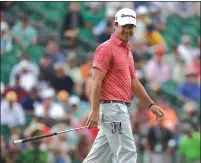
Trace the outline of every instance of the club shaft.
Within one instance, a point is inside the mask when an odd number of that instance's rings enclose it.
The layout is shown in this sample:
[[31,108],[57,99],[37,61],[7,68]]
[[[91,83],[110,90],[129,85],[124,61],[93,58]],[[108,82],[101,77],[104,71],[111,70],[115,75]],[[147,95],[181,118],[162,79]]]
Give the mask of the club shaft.
[[[64,133],[73,131],[83,129],[88,127],[86,126],[83,127],[75,128],[67,130],[56,132],[52,133],[39,136],[32,137],[19,140],[16,140],[12,143],[17,144],[23,143],[27,142],[40,139],[53,136]],[[102,122],[105,124],[109,124],[112,122]],[[122,123],[120,122],[113,122],[116,123]],[[98,125],[100,125],[99,123]]]
[[14,141],[13,143],[16,144],[23,143],[31,141],[40,139],[53,136],[63,133],[64,133],[77,130],[87,128],[87,126],[83,126],[85,127],[82,127],[71,129],[58,132],[56,132],[52,133],[39,136],[32,137],[19,140]]
[[68,132],[82,129],[87,128],[87,126],[82,127],[76,128],[75,128],[67,130],[57,132],[57,134],[60,134]]

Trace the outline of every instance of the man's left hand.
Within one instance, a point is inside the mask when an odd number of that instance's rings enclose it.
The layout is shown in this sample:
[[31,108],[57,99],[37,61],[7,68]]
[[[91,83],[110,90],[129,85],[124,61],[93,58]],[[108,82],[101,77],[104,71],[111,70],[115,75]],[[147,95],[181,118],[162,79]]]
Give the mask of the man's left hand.
[[164,111],[163,110],[163,109],[156,105],[152,105],[150,109],[152,113],[156,116],[156,120],[160,120],[159,121],[163,119],[165,115]]

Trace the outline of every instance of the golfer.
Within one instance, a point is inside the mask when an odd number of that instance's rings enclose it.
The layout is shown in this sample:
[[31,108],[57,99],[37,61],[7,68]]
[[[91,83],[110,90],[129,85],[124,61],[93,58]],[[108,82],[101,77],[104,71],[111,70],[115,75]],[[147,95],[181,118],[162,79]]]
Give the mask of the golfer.
[[[136,163],[137,157],[136,148],[132,132],[129,114],[128,111],[130,104],[130,99],[131,93],[150,109],[155,116],[157,120],[161,120],[164,116],[164,113],[162,109],[156,105],[148,95],[143,87],[136,77],[134,66],[134,61],[130,50],[131,46],[128,42],[133,35],[136,28],[136,12],[128,8],[124,8],[116,12],[114,24],[113,24],[115,31],[109,40],[101,44],[95,51],[93,65],[93,81],[91,91],[91,109],[87,123],[88,128],[95,128],[99,125],[99,132],[89,153],[83,163],[106,163],[112,156],[116,159],[118,163]],[[105,123],[103,122],[115,122],[113,123]]]

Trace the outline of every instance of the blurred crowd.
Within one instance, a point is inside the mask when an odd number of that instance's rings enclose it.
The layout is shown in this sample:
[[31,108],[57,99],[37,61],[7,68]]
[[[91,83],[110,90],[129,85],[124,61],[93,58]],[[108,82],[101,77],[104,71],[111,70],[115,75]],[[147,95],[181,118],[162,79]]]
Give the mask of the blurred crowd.
[[[197,35],[197,42],[196,46],[192,46],[191,37],[185,34],[181,38],[180,43],[173,45],[168,55],[166,42],[162,35],[162,33],[166,25],[166,20],[169,15],[173,15],[182,19],[194,16],[200,17],[200,2],[194,2],[84,2],[82,7],[86,9],[85,15],[81,14],[79,2],[71,2],[63,21],[63,25],[61,30],[62,38],[67,39],[70,43],[70,49],[67,54],[63,53],[58,41],[54,38],[49,39],[46,44],[44,54],[40,59],[39,64],[33,63],[25,51],[18,56],[18,63],[12,67],[9,77],[9,83],[5,83],[1,82],[1,162],[8,163],[81,163],[86,156],[97,134],[98,129],[84,129],[55,136],[23,144],[13,145],[14,140],[50,133],[77,127],[85,126],[88,114],[90,110],[90,88],[92,81],[92,72],[93,52],[90,51],[85,54],[85,58],[82,63],[78,63],[77,55],[75,50],[78,44],[78,36],[80,32],[87,38],[95,41],[99,44],[109,39],[113,31],[112,21],[116,12],[123,7],[134,8],[137,14],[137,28],[131,41],[136,73],[138,78],[146,88],[151,90],[154,99],[164,110],[166,114],[165,118],[161,122],[157,122],[149,110],[144,106],[136,102],[135,97],[132,101],[130,112],[134,138],[137,146],[139,163],[196,163],[200,162],[200,122],[198,106],[200,102],[200,34]],[[23,49],[27,49],[31,45],[38,45],[38,32],[30,22],[30,18],[25,15],[11,27],[7,22],[5,14],[10,11],[1,11],[1,58],[11,51],[14,44]],[[167,98],[159,95],[161,85],[171,80],[177,84],[176,90],[178,99],[183,102],[180,108],[180,116],[170,104]]]

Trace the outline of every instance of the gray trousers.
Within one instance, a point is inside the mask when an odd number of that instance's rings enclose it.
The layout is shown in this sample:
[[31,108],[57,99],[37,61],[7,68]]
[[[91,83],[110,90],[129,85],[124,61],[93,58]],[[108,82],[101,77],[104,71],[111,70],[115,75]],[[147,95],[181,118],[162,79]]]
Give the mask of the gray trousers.
[[[110,103],[108,104],[100,104],[100,122],[99,129],[100,129],[92,147],[92,148],[83,163],[110,163],[108,162],[112,157],[113,162],[118,163],[136,163],[137,158],[136,147],[134,141],[130,120],[130,117],[128,112],[128,108],[124,104],[114,103]],[[121,122],[121,127],[119,123],[114,124],[108,123],[106,122]]]

